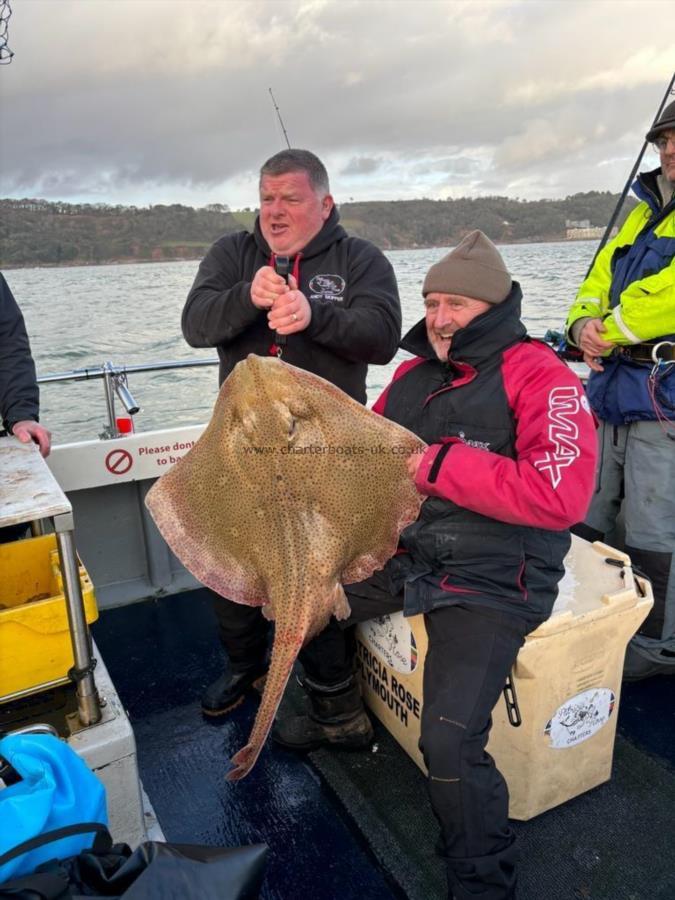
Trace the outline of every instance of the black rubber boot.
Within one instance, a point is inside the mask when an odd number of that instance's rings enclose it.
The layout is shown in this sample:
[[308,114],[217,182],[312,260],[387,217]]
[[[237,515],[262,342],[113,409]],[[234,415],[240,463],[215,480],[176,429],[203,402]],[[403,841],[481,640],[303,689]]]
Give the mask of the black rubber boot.
[[267,662],[262,662],[245,669],[229,669],[214,682],[206,688],[201,700],[202,711],[205,715],[213,717],[225,715],[242,703],[247,692],[254,688],[259,694],[263,692],[267,671]]
[[317,684],[305,678],[303,685],[310,700],[310,711],[308,715],[289,717],[276,723],[271,736],[276,742],[288,749],[298,751],[309,751],[324,746],[346,750],[360,750],[369,746],[374,736],[373,729],[364,707],[358,684],[352,676],[348,681],[333,687]]

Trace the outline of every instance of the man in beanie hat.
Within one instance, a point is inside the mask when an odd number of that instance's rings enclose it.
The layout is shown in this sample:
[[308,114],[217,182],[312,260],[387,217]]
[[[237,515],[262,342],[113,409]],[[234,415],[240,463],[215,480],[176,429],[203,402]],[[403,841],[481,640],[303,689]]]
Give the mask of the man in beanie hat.
[[615,237],[600,252],[569,313],[567,327],[568,341],[580,347],[591,370],[588,386],[589,402],[601,422],[599,437],[602,450],[596,492],[585,522],[577,532],[590,540],[601,539],[614,532],[618,511],[623,508],[625,527],[625,548],[634,563],[651,578],[655,600],[653,609],[628,647],[623,677],[633,680],[659,674],[675,674],[675,520],[671,487],[675,484],[675,101],[668,104],[646,136],[660,156],[660,167],[637,177],[632,189],[640,201]]
[[[521,290],[512,280],[497,249],[481,231],[474,231],[429,270],[423,288],[426,315],[405,337],[401,346],[414,355],[399,367],[373,409],[416,433],[430,446],[409,459],[409,471],[424,500],[418,520],[403,531],[398,554],[366,582],[344,586],[353,613],[347,623],[332,622],[300,655],[309,682],[326,680],[322,670],[324,655],[334,664],[340,642],[344,648],[344,677],[353,670],[341,627],[402,609],[407,616],[423,613],[430,643],[425,663],[421,745],[428,770],[430,802],[441,827],[440,851],[446,862],[450,897],[460,900],[504,900],[515,897],[515,837],[508,823],[508,793],[504,780],[486,751],[492,712],[526,635],[551,614],[570,541],[569,526],[583,518],[592,493],[596,451],[595,426],[580,382],[546,345],[530,340],[520,319]],[[279,721],[274,737],[287,748],[308,750],[331,741],[332,722],[312,705],[312,714]]]

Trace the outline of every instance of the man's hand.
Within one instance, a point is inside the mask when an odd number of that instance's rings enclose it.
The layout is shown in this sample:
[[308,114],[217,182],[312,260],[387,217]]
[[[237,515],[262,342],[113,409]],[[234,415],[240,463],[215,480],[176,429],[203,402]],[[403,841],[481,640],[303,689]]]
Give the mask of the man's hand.
[[23,443],[28,443],[32,441],[38,444],[41,455],[46,458],[49,455],[51,447],[51,433],[37,422],[30,420],[25,420],[15,423],[12,427],[11,431],[14,436]]
[[288,335],[305,330],[310,323],[312,314],[309,302],[303,293],[298,289],[296,280],[293,276],[289,276],[289,282],[287,286],[287,292],[279,294],[268,314],[269,327],[281,335]]
[[583,353],[584,362],[594,371],[603,372],[603,366],[596,358],[601,356],[609,350],[613,349],[615,344],[602,339],[602,335],[606,332],[606,328],[600,318],[592,318],[585,324],[580,333],[579,337],[578,344]]
[[411,453],[406,460],[406,465],[409,473],[413,481],[415,480],[418,469],[422,461],[426,448],[422,448]]
[[276,300],[282,295],[288,292],[290,288],[283,277],[276,273],[274,269],[269,266],[265,266],[257,271],[252,282],[250,291],[252,304],[260,309],[271,309]]

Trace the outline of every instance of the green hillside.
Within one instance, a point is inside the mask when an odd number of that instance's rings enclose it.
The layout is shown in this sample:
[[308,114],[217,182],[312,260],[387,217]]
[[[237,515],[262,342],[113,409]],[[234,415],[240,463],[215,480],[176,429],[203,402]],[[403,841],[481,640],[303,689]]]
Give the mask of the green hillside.
[[[253,227],[256,210],[231,211],[224,204],[214,204],[198,209],[178,204],[132,207],[5,199],[0,201],[0,266],[5,267],[183,259],[200,259],[219,235]],[[349,233],[367,238],[384,249],[453,245],[472,228],[480,228],[496,242],[565,240],[567,221],[584,222],[600,228],[608,221],[619,197],[608,192],[588,192],[557,200],[523,201],[503,197],[467,198],[439,201],[425,200],[347,203],[340,206],[341,220]]]

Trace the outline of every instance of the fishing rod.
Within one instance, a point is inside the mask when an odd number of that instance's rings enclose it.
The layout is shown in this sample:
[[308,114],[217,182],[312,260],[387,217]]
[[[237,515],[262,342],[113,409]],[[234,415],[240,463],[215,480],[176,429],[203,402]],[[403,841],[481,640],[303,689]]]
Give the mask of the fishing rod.
[[291,146],[286,129],[283,122],[280,111],[273,94],[271,87],[268,89],[276,112],[285,138],[288,149],[291,149]]
[[[633,182],[647,147],[648,141],[645,139],[642,145],[641,149],[627,180],[623,190],[591,262],[585,277],[587,278],[591,271],[599,254],[607,242]],[[675,93],[675,73],[674,73],[655,116],[651,127],[653,128],[660,116],[671,94]]]

